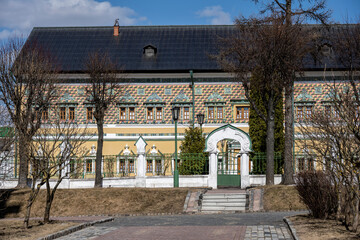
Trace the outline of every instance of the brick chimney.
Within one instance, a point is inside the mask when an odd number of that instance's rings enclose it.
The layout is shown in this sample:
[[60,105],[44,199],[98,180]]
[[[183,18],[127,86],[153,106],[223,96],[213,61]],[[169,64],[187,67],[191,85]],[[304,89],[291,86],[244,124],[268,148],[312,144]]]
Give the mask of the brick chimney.
[[119,36],[119,21],[118,23],[119,19],[116,19],[114,25],[114,34],[112,35],[117,36]]

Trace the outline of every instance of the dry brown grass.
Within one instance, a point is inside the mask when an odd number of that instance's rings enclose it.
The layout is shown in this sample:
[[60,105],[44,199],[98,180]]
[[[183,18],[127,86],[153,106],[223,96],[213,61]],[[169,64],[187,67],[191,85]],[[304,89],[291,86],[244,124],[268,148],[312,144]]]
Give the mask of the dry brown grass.
[[34,220],[30,221],[31,228],[27,229],[23,228],[23,220],[7,220],[5,221],[1,221],[0,232],[0,239],[6,240],[29,239],[37,239],[58,231],[60,231],[79,224],[80,223],[54,221],[50,224],[43,225],[41,222]]
[[[67,216],[90,215],[110,215],[123,214],[146,213],[182,213],[184,202],[189,189],[185,188],[173,189],[175,188],[159,189],[131,188],[104,188],[102,189],[58,189],[51,210],[51,216]],[[4,218],[24,217],[26,199],[28,198],[29,190],[14,190],[9,196],[1,205],[6,207],[0,210],[0,218]],[[32,212],[31,217],[42,217],[44,212],[45,198],[45,191],[42,190],[32,208]]]
[[264,209],[268,211],[282,211],[297,210],[301,210],[306,209],[306,207],[300,198],[297,191],[294,186],[278,185],[274,185],[272,186],[263,186],[264,190],[264,196],[263,201],[264,205]]
[[315,219],[307,215],[300,215],[294,216],[289,218],[292,222],[296,230],[297,236],[302,240],[327,240],[331,239],[335,240],[351,240],[360,239],[360,235],[346,230],[344,226],[338,221],[334,220],[329,220]]

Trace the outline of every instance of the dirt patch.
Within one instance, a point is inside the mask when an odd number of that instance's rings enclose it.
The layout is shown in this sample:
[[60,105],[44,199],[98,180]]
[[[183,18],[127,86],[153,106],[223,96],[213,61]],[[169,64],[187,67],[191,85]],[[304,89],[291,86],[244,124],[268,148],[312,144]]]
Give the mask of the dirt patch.
[[263,197],[264,209],[268,211],[282,211],[301,210],[306,209],[306,207],[299,197],[298,192],[294,186],[278,185],[271,186],[264,186],[264,195]]
[[31,228],[27,229],[24,229],[23,224],[23,220],[8,220],[4,221],[1,221],[0,232],[0,239],[6,240],[29,239],[37,239],[48,235],[52,233],[60,231],[68,228],[72,226],[79,225],[80,223],[69,222],[53,221],[49,224],[43,225],[40,221],[32,220],[30,222]]
[[[185,188],[150,189],[140,188],[105,188],[103,189],[61,189],[57,190],[51,211],[51,216],[67,216],[90,215],[103,215],[132,214],[139,213],[143,214],[150,213],[182,213],[184,202],[189,189]],[[7,198],[2,200],[2,204],[4,208],[0,209],[0,218],[7,218],[24,217],[26,202],[29,194],[29,190],[16,190],[10,192]],[[42,217],[44,213],[45,199],[45,191],[42,190],[33,206],[31,217]]]
[[294,216],[289,218],[295,227],[297,236],[302,240],[327,240],[331,239],[344,240],[351,240],[360,239],[360,235],[358,234],[347,231],[343,225],[339,221],[333,220],[327,220],[315,219],[308,215],[300,215]]

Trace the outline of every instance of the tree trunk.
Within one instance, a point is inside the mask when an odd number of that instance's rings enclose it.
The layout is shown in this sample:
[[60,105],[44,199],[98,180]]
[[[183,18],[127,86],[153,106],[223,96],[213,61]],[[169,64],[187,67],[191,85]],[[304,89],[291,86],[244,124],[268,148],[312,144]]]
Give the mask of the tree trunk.
[[98,135],[97,148],[95,164],[96,164],[95,169],[95,187],[101,188],[103,184],[102,179],[103,181],[101,169],[102,163],[103,142],[103,121],[101,120],[97,122]]
[[284,156],[284,175],[283,184],[287,185],[291,185],[295,183],[294,181],[293,174],[294,173],[293,168],[293,123],[294,119],[293,114],[293,94],[294,86],[293,81],[289,81],[289,82],[285,87],[285,129]]
[[274,146],[275,138],[274,140],[275,119],[274,106],[273,97],[269,96],[268,108],[267,115],[267,126],[266,147],[266,185],[273,185],[274,183]]
[[357,232],[359,221],[359,200],[355,195],[353,202],[353,215],[352,228],[353,232]]
[[47,179],[46,182],[46,203],[44,215],[44,223],[49,223],[50,221],[50,212],[53,196],[51,192],[49,181],[49,179]]
[[27,183],[29,168],[29,161],[28,156],[29,146],[29,142],[25,136],[19,132],[19,173],[18,184],[16,188],[27,188],[29,187]]
[[27,228],[29,227],[29,222],[31,211],[32,206],[38,194],[41,187],[41,184],[38,184],[35,189],[36,179],[33,179],[31,193],[30,191],[30,195],[27,201],[25,217],[24,218],[24,227]]

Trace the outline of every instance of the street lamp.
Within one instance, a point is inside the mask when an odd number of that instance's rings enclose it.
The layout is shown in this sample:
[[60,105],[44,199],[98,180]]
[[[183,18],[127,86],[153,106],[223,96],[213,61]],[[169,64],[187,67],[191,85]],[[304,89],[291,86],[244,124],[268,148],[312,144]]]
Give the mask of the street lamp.
[[204,122],[204,117],[205,117],[203,113],[199,113],[195,116],[197,116],[197,119],[200,126],[200,129],[202,129],[202,125]]
[[177,151],[177,122],[179,118],[179,114],[180,108],[178,107],[173,107],[172,110],[172,116],[175,123],[175,160],[174,181],[174,187],[179,187],[179,174],[177,164],[178,164]]

